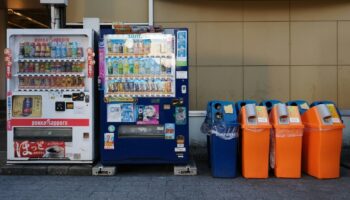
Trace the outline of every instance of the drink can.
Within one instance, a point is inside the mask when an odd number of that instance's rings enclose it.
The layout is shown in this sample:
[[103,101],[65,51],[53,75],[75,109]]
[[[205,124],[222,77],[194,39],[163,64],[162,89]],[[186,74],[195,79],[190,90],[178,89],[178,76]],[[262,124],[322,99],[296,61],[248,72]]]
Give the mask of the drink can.
[[25,97],[27,98],[24,98],[23,102],[22,111],[23,116],[28,116],[32,114],[32,111],[33,99],[29,97]]

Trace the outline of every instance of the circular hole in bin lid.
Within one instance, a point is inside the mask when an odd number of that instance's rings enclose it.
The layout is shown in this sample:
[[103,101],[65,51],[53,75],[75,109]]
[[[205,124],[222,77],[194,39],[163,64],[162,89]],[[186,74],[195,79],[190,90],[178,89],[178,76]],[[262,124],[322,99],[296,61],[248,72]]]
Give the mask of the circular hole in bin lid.
[[291,106],[297,106],[297,104],[298,103],[295,102],[291,103]]
[[214,106],[216,110],[217,108],[217,110],[221,109],[221,104],[220,103],[216,103]]
[[216,112],[215,116],[217,120],[218,119],[222,119],[223,118],[223,114],[220,112]]
[[246,102],[241,102],[240,106],[242,107],[246,105]]
[[272,106],[272,103],[270,102],[266,102],[266,106],[269,108],[273,107]]

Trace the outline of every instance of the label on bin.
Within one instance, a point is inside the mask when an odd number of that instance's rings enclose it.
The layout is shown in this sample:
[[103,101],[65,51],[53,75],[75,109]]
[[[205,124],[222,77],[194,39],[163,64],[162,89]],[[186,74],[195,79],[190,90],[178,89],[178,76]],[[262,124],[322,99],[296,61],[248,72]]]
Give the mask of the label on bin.
[[211,134],[215,135],[220,138],[224,140],[230,140],[238,137],[238,127],[233,127],[217,126],[213,126],[211,132]]
[[267,111],[265,106],[256,106],[256,114],[257,112],[258,123],[268,123],[268,116]]
[[300,123],[300,115],[298,109],[298,107],[294,106],[288,106],[288,114],[290,123]]
[[337,111],[334,105],[335,104],[327,104],[328,109],[331,114],[332,118],[332,122],[335,123],[341,123],[341,121]]
[[233,114],[233,107],[231,104],[229,105],[224,106],[224,112],[228,114]]

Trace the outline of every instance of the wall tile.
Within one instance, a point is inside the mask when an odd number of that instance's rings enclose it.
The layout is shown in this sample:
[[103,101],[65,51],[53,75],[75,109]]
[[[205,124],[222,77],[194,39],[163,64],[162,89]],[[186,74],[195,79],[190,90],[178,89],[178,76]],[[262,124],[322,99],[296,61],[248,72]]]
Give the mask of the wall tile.
[[246,22],[244,25],[244,65],[289,65],[289,22]]
[[349,110],[350,108],[350,66],[339,66],[338,69],[338,83],[339,91],[338,89],[339,94],[338,105],[341,109],[345,109]]
[[244,21],[288,21],[289,19],[289,1],[273,0],[275,1],[244,1],[243,18]]
[[197,65],[242,65],[242,43],[243,38],[242,33],[242,22],[224,22],[222,23],[197,23]]
[[297,0],[291,0],[291,20],[310,20],[314,21],[329,20],[350,20],[350,2],[346,0],[328,0],[324,1],[316,0],[309,0],[305,1]]
[[338,64],[341,65],[350,65],[350,22],[348,21],[341,21],[339,22],[338,23]]
[[280,100],[284,102],[289,100],[289,88],[290,90],[289,83],[290,85],[289,76],[290,78],[289,71],[289,66],[244,66],[244,99],[250,99],[255,100],[259,102],[263,100],[276,99]]
[[156,0],[154,3],[154,7],[155,13],[154,17],[156,22],[191,22],[214,21],[242,21],[243,13],[243,6],[242,1],[221,1],[199,0],[175,0],[177,1],[169,0]]
[[291,27],[291,61],[292,65],[337,65],[337,26],[336,22],[292,22]]
[[197,77],[198,81],[197,90],[197,109],[201,110],[205,110],[208,101],[213,100],[228,100],[232,101],[241,100],[243,97],[243,67],[236,67],[232,66],[224,67],[211,66],[209,67],[201,67],[197,68],[198,72],[198,76]]
[[302,99],[306,100],[311,103],[314,101],[323,100],[329,100],[337,102],[337,66],[292,66],[291,71],[291,99],[293,100]]

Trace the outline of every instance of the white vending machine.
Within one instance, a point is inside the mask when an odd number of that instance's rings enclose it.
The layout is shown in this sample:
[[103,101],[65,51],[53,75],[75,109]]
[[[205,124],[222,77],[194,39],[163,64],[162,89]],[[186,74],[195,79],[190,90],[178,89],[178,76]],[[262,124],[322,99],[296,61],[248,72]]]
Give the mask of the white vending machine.
[[9,29],[7,33],[7,49],[5,49],[5,57],[7,84],[7,163],[93,163],[95,155],[94,148],[94,74],[93,31],[89,29]]

